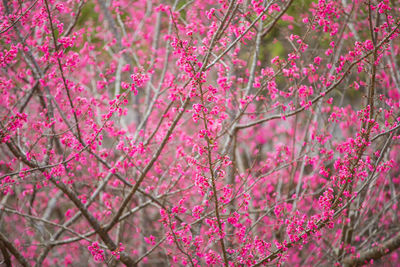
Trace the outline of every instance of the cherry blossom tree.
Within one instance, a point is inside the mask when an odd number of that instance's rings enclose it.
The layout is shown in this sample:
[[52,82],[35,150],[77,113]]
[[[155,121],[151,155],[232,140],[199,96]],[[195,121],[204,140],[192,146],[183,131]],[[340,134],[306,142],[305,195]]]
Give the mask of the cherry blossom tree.
[[373,265],[398,266],[400,254],[400,206],[400,1],[396,0],[217,0],[92,0],[2,0],[0,7],[0,258],[4,266],[306,266],[346,266]]

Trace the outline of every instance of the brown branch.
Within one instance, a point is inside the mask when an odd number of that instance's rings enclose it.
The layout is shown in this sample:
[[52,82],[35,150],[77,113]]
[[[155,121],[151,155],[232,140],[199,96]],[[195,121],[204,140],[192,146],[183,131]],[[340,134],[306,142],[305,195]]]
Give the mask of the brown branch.
[[130,201],[134,194],[138,191],[139,187],[143,181],[147,174],[149,172],[153,165],[157,160],[168,141],[172,133],[186,109],[190,100],[188,96],[182,106],[182,110],[180,111],[175,119],[171,125],[167,133],[161,143],[158,149],[150,161],[144,169],[142,173],[129,193],[122,203],[121,206],[104,231],[108,232],[119,220],[119,217],[122,215],[123,211]]
[[1,231],[0,233],[0,240],[5,247],[17,260],[21,265],[25,267],[27,266],[31,266],[25,258],[19,251],[7,238]]
[[81,135],[79,125],[79,121],[77,117],[76,112],[71,96],[69,88],[67,84],[67,81],[65,77],[63,69],[58,52],[59,48],[57,42],[57,38],[55,34],[55,31],[53,23],[51,16],[49,5],[47,0],[44,1],[48,17],[52,35],[52,37],[55,49],[55,54],[60,72],[64,87],[66,91],[70,106],[71,106],[73,115],[75,120],[77,131],[78,139],[81,140]]
[[288,3],[279,15],[273,21],[271,25],[262,32],[262,37],[263,37],[270,33],[273,28],[279,20],[287,11],[294,1],[295,0],[290,0]]
[[[107,232],[100,224],[98,220],[92,215],[84,204],[80,200],[73,190],[63,183],[59,183],[52,175],[49,180],[68,197],[75,205],[79,209],[82,214],[87,220],[93,229],[101,238],[110,250],[113,251],[118,247],[110,237]],[[45,169],[36,162],[29,161],[23,153],[19,150],[18,146],[14,145],[8,141],[7,144],[13,155],[32,168],[37,168],[44,173]],[[127,266],[136,266],[132,258],[125,252],[121,252],[120,256],[120,260]]]
[[346,266],[359,266],[363,265],[371,260],[376,260],[381,258],[384,256],[389,254],[400,247],[400,233],[398,233],[398,234],[391,238],[387,240],[381,244],[377,246],[361,252],[360,251],[359,256],[354,256],[354,255],[346,257],[343,262],[345,267]]
[[[324,92],[315,97],[311,101],[311,103],[314,104],[322,98],[328,94],[340,84],[347,76],[355,65],[377,51],[381,47],[388,42],[390,37],[400,28],[400,20],[395,24],[397,24],[392,31],[388,33],[386,37],[378,44],[376,45],[375,49],[366,53],[361,57],[350,64],[349,66],[343,73],[338,80],[334,83]],[[301,107],[293,111],[283,114],[278,114],[272,115],[266,118],[261,119],[251,122],[243,124],[237,125],[235,129],[239,130],[251,127],[272,120],[279,119],[283,116],[287,118],[297,114],[301,112],[307,108],[305,107]]]
[[5,244],[1,241],[0,244],[0,249],[2,253],[3,257],[3,259],[1,263],[4,263],[6,267],[12,267],[12,264],[10,255],[7,249],[6,248]]
[[0,31],[0,34],[2,34],[6,32],[10,29],[14,27],[22,17],[26,15],[36,4],[38,1],[39,0],[35,0],[30,7],[15,20],[11,25]]

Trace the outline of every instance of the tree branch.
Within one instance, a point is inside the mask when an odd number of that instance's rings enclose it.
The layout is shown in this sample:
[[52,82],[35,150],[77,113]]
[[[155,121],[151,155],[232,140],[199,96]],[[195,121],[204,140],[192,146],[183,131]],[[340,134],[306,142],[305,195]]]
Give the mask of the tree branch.
[[349,256],[345,258],[343,262],[345,267],[346,266],[360,266],[365,264],[371,260],[376,260],[381,258],[384,256],[389,254],[400,247],[400,232],[393,237],[387,240],[381,244],[377,246],[361,252],[360,251],[359,256]]

